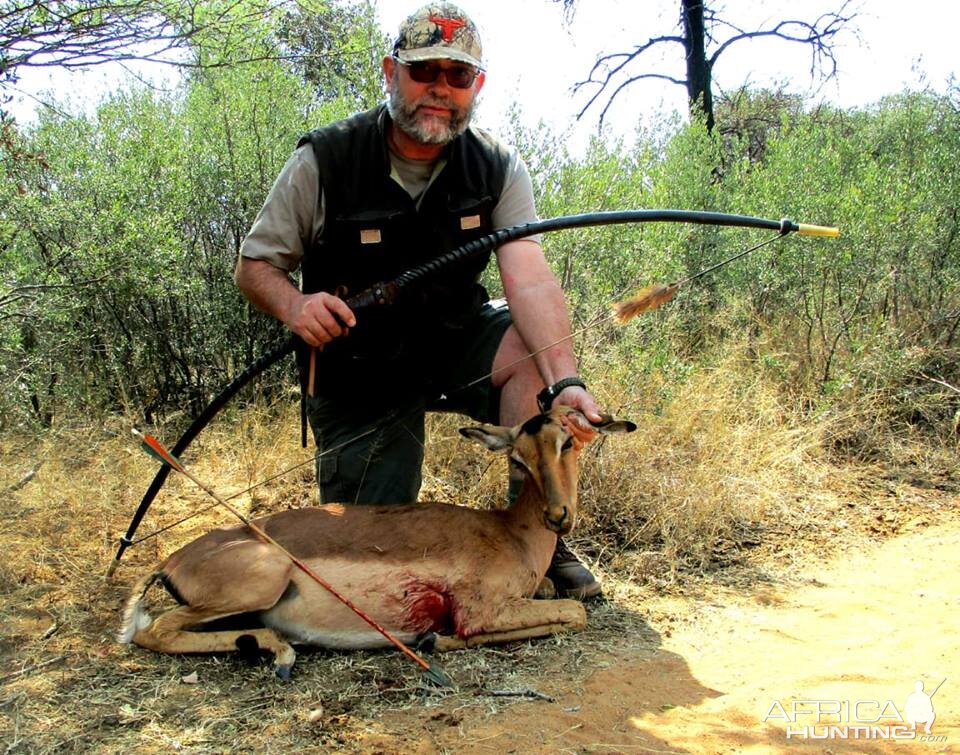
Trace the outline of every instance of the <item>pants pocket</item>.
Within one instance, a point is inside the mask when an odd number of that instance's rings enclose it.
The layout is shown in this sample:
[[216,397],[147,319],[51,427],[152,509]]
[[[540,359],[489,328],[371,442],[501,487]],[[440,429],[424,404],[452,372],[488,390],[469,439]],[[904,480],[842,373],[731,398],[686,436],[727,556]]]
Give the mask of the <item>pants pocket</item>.
[[324,454],[318,454],[316,458],[316,479],[321,486],[328,484],[335,478],[338,468],[338,453],[326,453]]

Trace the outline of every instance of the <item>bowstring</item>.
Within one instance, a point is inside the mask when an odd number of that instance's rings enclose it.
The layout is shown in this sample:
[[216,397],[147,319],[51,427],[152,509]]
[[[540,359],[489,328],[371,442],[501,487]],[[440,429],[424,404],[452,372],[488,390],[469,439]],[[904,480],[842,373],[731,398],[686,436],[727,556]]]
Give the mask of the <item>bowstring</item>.
[[[433,404],[468,389],[501,372],[536,356],[560,344],[573,339],[617,317],[616,311],[605,315],[601,309],[582,327],[561,338],[466,383],[447,391],[443,390],[433,397]],[[336,452],[379,430],[378,440],[386,432],[391,430],[419,410],[418,406],[405,412],[393,411],[394,418],[392,424],[380,423],[336,446],[316,453],[312,458],[288,468],[225,499],[232,500],[293,471],[316,461],[326,455]],[[731,263],[785,236],[785,232],[778,234],[702,270],[681,279],[670,285],[681,286]],[[134,545],[157,536],[217,507],[218,502],[199,510],[173,523],[132,541],[129,545]],[[368,457],[357,493],[358,497],[373,455],[372,450]],[[639,275],[637,280],[625,286],[623,292],[615,298],[619,299],[639,284]],[[417,439],[421,446],[426,446]]]

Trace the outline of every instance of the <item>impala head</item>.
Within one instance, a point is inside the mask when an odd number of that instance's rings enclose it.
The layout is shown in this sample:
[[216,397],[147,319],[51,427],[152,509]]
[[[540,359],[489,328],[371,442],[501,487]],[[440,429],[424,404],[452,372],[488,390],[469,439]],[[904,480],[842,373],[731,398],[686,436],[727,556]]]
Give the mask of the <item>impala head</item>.
[[[587,425],[591,424],[578,411],[565,406],[557,406],[549,412],[534,416],[521,425],[512,428],[489,425],[460,429],[462,435],[482,443],[493,451],[508,452],[512,463],[520,467],[528,478],[527,484],[535,486],[543,502],[543,521],[546,527],[560,535],[568,533],[576,523],[579,443],[565,425],[563,418],[569,415]],[[592,427],[600,433],[631,432],[637,428],[634,423],[607,418]]]

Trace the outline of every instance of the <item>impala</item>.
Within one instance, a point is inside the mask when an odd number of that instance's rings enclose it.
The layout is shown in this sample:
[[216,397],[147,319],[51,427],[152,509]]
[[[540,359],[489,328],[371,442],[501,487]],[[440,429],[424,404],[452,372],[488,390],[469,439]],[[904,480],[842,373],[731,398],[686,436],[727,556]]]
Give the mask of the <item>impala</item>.
[[[489,425],[460,429],[462,434],[496,452],[506,452],[527,476],[519,499],[508,510],[482,510],[442,503],[417,503],[400,506],[329,505],[280,512],[254,522],[389,631],[408,644],[429,638],[437,651],[544,636],[586,626],[585,608],[576,600],[532,600],[549,565],[558,535],[565,535],[576,525],[578,458],[584,435],[569,407],[557,407],[513,428]],[[165,653],[196,653],[234,650],[251,636],[261,648],[273,652],[278,676],[288,677],[296,655],[290,643],[349,649],[387,646],[387,639],[295,566],[279,549],[261,540],[246,525],[211,531],[179,549],[136,585],[126,606],[120,640]],[[144,607],[146,591],[159,580],[181,605],[151,619]],[[263,628],[201,631],[207,622],[250,612],[256,614]],[[608,419],[594,427],[601,433],[630,432],[637,428],[633,423]]]

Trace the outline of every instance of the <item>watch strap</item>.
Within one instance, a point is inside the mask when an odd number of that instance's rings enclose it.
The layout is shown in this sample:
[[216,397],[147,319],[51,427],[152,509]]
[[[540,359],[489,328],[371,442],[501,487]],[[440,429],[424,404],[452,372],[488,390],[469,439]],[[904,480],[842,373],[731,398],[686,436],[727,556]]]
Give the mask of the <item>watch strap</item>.
[[582,379],[578,377],[569,377],[560,380],[552,385],[546,387],[537,394],[537,402],[541,412],[546,412],[550,410],[555,399],[564,389],[573,386],[580,387],[586,389],[586,385]]

